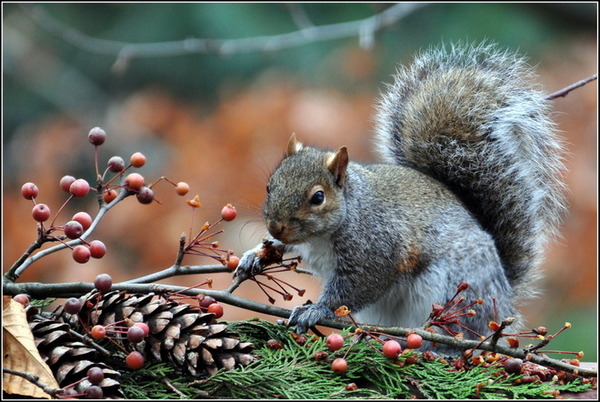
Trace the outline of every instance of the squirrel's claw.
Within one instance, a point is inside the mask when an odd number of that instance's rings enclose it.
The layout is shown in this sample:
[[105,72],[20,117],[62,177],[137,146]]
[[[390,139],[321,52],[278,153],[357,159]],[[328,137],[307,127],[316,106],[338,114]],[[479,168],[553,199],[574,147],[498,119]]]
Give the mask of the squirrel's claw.
[[262,244],[260,246],[250,250],[246,251],[242,256],[239,262],[237,267],[234,272],[234,276],[238,276],[242,279],[247,279],[253,276],[261,271],[264,266],[258,254],[262,248]]
[[299,334],[307,332],[308,328],[313,327],[321,318],[333,318],[334,315],[332,311],[324,305],[318,303],[312,304],[300,306],[296,306],[293,310],[288,322],[288,326],[295,326],[295,332]]

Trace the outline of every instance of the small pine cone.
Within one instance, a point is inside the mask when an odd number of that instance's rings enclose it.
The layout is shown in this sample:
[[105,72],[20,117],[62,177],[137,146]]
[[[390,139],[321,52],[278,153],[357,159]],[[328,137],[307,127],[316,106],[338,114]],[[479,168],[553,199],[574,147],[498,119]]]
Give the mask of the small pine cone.
[[[111,369],[101,361],[103,359],[96,350],[75,339],[70,333],[70,324],[47,319],[41,319],[37,316],[29,324],[36,345],[41,356],[51,369],[60,387],[64,387],[78,381],[87,376],[87,371],[93,367],[101,368],[105,377],[99,385],[102,389],[105,398],[123,398],[124,396],[120,390],[119,373]],[[85,379],[76,386],[75,390],[79,393],[83,393],[91,384]]]
[[[159,361],[168,361],[185,372],[194,376],[213,375],[220,367],[229,370],[241,365],[247,365],[254,360],[252,353],[254,345],[246,342],[240,342],[238,335],[228,329],[227,325],[215,322],[213,313],[203,313],[198,306],[158,298],[152,293],[145,295],[128,294],[124,292],[114,291],[101,296],[95,291],[82,297],[82,307],[78,317],[90,327],[97,325],[106,325],[127,319],[131,325],[136,322],[145,322],[150,329],[150,335],[137,344],[132,344],[125,338],[119,340],[126,349],[138,351]],[[62,315],[67,322],[76,322],[77,318],[57,309],[56,314]]]

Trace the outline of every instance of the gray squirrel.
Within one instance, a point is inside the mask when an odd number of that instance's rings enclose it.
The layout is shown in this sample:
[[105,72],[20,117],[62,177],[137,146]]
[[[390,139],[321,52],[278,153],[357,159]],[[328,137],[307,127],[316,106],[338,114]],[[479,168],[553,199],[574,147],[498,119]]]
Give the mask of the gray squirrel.
[[[269,178],[264,213],[268,234],[265,241],[243,255],[235,274],[246,278],[265,267],[265,246],[282,253],[297,253],[322,282],[322,291],[316,303],[295,307],[288,322],[301,334],[324,317],[333,318],[335,309],[346,305],[358,322],[384,326],[421,327],[428,318],[434,303],[444,303],[454,295],[461,280],[471,285],[462,295],[469,301],[481,298],[484,304],[475,307],[476,316],[465,318],[462,323],[483,336],[490,333],[488,322],[514,317],[519,321],[516,300],[535,294],[536,267],[541,259],[544,245],[556,232],[565,206],[561,179],[563,146],[551,120],[549,102],[535,83],[533,70],[522,57],[490,43],[472,45],[456,44],[426,50],[416,57],[410,67],[401,67],[379,101],[376,116],[376,141],[383,163],[366,164],[350,161],[346,146],[332,152],[304,146],[292,134],[285,157]],[[464,338],[474,337],[467,331]]]

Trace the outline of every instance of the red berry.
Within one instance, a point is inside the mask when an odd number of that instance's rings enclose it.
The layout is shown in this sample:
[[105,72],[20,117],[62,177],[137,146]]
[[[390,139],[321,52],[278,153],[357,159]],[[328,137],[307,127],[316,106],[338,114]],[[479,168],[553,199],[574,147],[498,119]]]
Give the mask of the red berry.
[[344,339],[340,334],[336,333],[332,333],[327,337],[326,342],[327,347],[332,351],[336,351],[342,348],[344,344]]
[[113,189],[109,189],[103,193],[103,196],[104,202],[108,204],[109,203],[113,201],[118,195],[118,193]]
[[72,297],[67,300],[66,301],[63,306],[64,311],[70,314],[76,314],[80,311],[82,304],[79,298]]
[[104,273],[98,274],[94,281],[94,285],[99,292],[102,293],[109,291],[113,283],[112,277],[108,274]]
[[97,259],[101,258],[105,255],[107,250],[105,245],[102,241],[98,240],[94,240],[92,241],[91,241],[89,246],[91,255],[92,258],[96,258]]
[[178,182],[175,188],[177,194],[181,196],[182,196],[188,193],[190,188],[188,184],[184,182]]
[[325,360],[323,359],[327,358],[328,354],[329,353],[325,352],[320,351],[320,352],[315,353],[314,359],[318,361]]
[[413,356],[406,357],[404,361],[406,365],[413,364],[417,363],[418,361],[418,356],[416,355],[411,355]]
[[81,198],[86,196],[88,193],[90,189],[90,187],[88,183],[85,179],[77,179],[70,185],[69,190],[70,193],[77,198]]
[[140,189],[141,189],[144,184],[144,180],[143,176],[138,173],[131,173],[125,178],[125,183],[129,189],[136,191]]
[[348,367],[347,361],[343,358],[336,358],[332,363],[332,370],[337,374],[342,374],[346,372]]
[[145,163],[146,161],[146,157],[140,152],[136,152],[131,156],[130,161],[131,165],[137,168],[138,168],[142,167]]
[[90,250],[87,246],[81,245],[79,245],[74,248],[72,252],[72,256],[75,261],[82,264],[88,262],[91,256],[91,254]]
[[95,385],[99,384],[103,381],[104,377],[104,373],[102,369],[98,367],[92,367],[87,371],[88,381],[91,383]]
[[228,258],[226,265],[231,271],[235,270],[239,264],[240,258],[236,256],[232,255]]
[[149,326],[145,323],[141,322],[138,322],[133,325],[140,328],[144,331],[144,336],[148,336],[150,334],[150,330]]
[[13,300],[21,304],[25,307],[27,307],[28,306],[30,301],[28,296],[25,294],[18,294],[13,297]]
[[145,331],[141,328],[138,326],[131,326],[127,331],[127,338],[129,342],[134,343],[138,343],[142,341],[146,335]]
[[400,355],[401,351],[401,347],[399,343],[397,341],[393,340],[387,340],[384,344],[382,350],[383,348],[383,355],[391,359],[395,359],[396,358]]
[[105,142],[106,138],[106,134],[104,130],[99,127],[96,127],[91,129],[88,135],[88,138],[89,142],[96,146],[100,146],[101,145]]
[[126,364],[130,369],[135,370],[136,370],[142,367],[144,363],[144,359],[143,355],[139,352],[138,351],[134,351],[130,353],[129,354],[125,360]]
[[275,339],[269,339],[267,342],[267,347],[272,350],[279,350],[284,348],[283,344],[279,341]]
[[517,358],[509,358],[504,362],[504,366],[505,370],[508,374],[520,374],[522,370],[523,361],[521,359]]
[[301,346],[304,346],[308,340],[307,336],[294,334],[294,339],[297,344]]
[[204,296],[202,300],[200,302],[200,307],[204,308],[208,308],[211,304],[216,303],[216,301],[213,297],[209,296]]
[[108,160],[107,164],[110,171],[116,173],[121,172],[125,167],[125,163],[122,157],[118,156],[113,156]]
[[222,209],[221,214],[222,218],[226,221],[231,221],[236,218],[237,213],[235,208],[230,204],[228,204]]
[[423,340],[421,336],[417,334],[413,333],[412,333],[408,335],[407,340],[407,347],[411,349],[417,349],[421,347],[423,342]]
[[346,391],[354,391],[358,389],[358,385],[355,383],[350,383],[346,385],[345,388]]
[[154,197],[154,192],[150,187],[144,186],[139,191],[137,195],[136,193],[136,197],[140,203],[145,204],[149,204],[153,201]]
[[90,215],[85,212],[77,212],[72,218],[73,221],[75,221],[79,222],[82,226],[84,231],[88,229],[91,225],[92,223],[92,219]]
[[59,184],[61,189],[66,192],[70,192],[70,187],[71,185],[75,180],[74,176],[66,175],[62,177]]
[[51,212],[49,208],[46,204],[37,204],[33,207],[32,212],[33,219],[39,222],[43,222],[47,220],[50,216]]
[[213,303],[208,306],[207,311],[209,313],[213,313],[215,318],[217,319],[222,317],[224,311],[223,306],[217,303]]
[[104,395],[103,390],[100,386],[96,385],[90,385],[85,391],[85,397],[88,399],[102,399]]
[[39,191],[38,187],[33,183],[32,182],[28,182],[24,184],[23,185],[21,189],[21,193],[24,198],[30,200],[38,196]]
[[102,339],[107,336],[106,335],[106,329],[104,326],[100,325],[96,325],[91,329],[90,333],[92,337],[93,338],[97,340]]
[[77,221],[73,220],[66,223],[64,227],[64,232],[66,236],[70,239],[76,239],[80,237],[84,232],[84,230],[82,224]]

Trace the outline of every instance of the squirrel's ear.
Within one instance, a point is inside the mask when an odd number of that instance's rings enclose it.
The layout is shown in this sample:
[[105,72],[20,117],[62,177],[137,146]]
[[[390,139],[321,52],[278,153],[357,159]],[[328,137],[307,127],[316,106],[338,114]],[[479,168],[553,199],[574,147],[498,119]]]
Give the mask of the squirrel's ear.
[[300,151],[303,147],[303,144],[298,141],[295,133],[293,133],[288,141],[286,156],[289,156],[295,154]]
[[340,185],[344,182],[346,175],[346,171],[349,160],[347,148],[343,146],[334,154],[327,160],[327,167],[330,172],[334,175],[336,184]]

